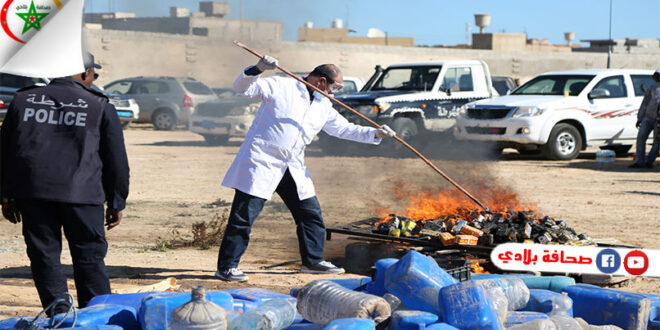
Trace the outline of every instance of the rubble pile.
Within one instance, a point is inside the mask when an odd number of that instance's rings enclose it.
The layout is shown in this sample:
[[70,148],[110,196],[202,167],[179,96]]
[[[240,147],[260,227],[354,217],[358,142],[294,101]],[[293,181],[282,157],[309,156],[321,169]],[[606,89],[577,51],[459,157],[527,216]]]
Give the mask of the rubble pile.
[[416,220],[394,214],[389,215],[374,222],[372,232],[397,237],[409,237],[424,240],[439,240],[444,246],[457,245],[472,245],[493,246],[501,243],[514,242],[524,243],[559,244],[582,246],[596,245],[586,234],[577,234],[574,229],[568,226],[566,221],[546,216],[540,218],[532,211],[516,211],[488,212],[476,210],[463,210],[456,215],[444,215],[434,219]]

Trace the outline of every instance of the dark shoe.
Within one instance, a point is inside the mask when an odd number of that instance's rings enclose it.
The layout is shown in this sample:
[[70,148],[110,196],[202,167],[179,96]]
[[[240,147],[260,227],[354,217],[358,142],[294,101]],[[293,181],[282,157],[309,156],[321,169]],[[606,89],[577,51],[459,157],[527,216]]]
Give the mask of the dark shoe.
[[320,274],[342,274],[346,271],[342,268],[338,267],[327,261],[322,261],[318,263],[313,265],[303,265],[301,269],[301,273]]
[[634,163],[630,165],[629,164],[628,168],[645,168],[645,166],[643,166],[637,163]]
[[643,166],[645,167],[643,168],[652,169],[654,168],[653,164],[647,164]]
[[222,270],[218,270],[215,274],[216,277],[224,281],[243,282],[247,281],[250,278],[237,268],[228,268],[230,269]]

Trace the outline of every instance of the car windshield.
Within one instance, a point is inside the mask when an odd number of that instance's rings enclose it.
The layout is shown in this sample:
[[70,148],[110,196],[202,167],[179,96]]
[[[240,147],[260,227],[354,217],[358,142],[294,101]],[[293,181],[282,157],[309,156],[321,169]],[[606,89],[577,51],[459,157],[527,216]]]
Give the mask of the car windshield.
[[564,95],[577,96],[595,76],[593,75],[544,75],[535,78],[524,84],[512,92],[511,95]]
[[407,90],[424,91],[431,90],[436,81],[442,66],[415,66],[413,67],[405,67],[389,68],[383,72],[372,88],[372,90]]

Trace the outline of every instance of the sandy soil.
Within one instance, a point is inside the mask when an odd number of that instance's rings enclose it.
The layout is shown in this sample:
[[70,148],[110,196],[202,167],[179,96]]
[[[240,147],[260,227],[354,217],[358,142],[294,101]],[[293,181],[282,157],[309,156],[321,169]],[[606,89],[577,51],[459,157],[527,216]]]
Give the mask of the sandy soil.
[[[191,223],[210,220],[222,215],[233,196],[233,191],[220,186],[221,179],[236,154],[240,141],[230,141],[230,146],[208,147],[201,137],[186,131],[158,132],[143,124],[125,131],[131,169],[131,191],[123,223],[107,233],[110,248],[106,261],[113,288],[121,288],[152,283],[173,275],[185,289],[201,283],[208,289],[223,289],[253,286],[286,292],[313,279],[329,277],[298,274],[299,263],[267,269],[263,267],[299,259],[294,223],[282,201],[277,197],[268,203],[253,229],[251,243],[240,265],[251,277],[247,284],[229,284],[213,279],[218,247],[208,249],[168,247],[177,238],[191,239]],[[542,212],[566,220],[579,232],[584,232],[595,238],[610,238],[622,243],[653,249],[660,249],[660,228],[656,225],[660,211],[660,171],[628,171],[629,157],[608,164],[594,162],[594,151],[585,153],[578,159],[568,162],[554,162],[520,156],[513,152],[504,155],[504,159],[496,161],[481,160],[469,161],[477,152],[463,146],[446,149],[430,139],[421,149],[460,183],[487,181],[508,187],[538,205]],[[350,157],[324,156],[316,147],[309,147],[306,161],[314,180],[327,225],[352,222],[374,216],[375,207],[384,206],[402,213],[406,202],[396,198],[394,191],[402,180],[419,190],[448,186],[442,178],[416,158]],[[0,220],[0,319],[17,315],[35,315],[41,308],[31,277],[20,226]],[[660,281],[638,278],[621,284],[625,290],[660,294]],[[326,246],[327,258],[343,256],[344,248],[349,241],[337,234]],[[65,245],[62,260],[70,277],[72,273],[70,256]],[[467,156],[457,154],[456,149],[468,150]],[[75,289],[71,279],[70,290]]]

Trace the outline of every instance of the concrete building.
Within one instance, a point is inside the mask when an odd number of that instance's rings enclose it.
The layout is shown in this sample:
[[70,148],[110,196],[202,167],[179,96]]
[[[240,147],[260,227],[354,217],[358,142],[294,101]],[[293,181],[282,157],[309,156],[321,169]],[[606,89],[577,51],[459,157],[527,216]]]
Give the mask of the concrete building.
[[85,23],[92,24],[99,24],[103,30],[112,30],[133,31],[202,36],[214,39],[230,41],[236,39],[248,41],[271,42],[280,42],[283,37],[283,26],[281,22],[233,20],[223,19],[229,12],[229,4],[224,2],[200,2],[200,11],[190,14],[188,8],[170,7],[170,17],[136,17],[134,13],[104,13],[84,14]]
[[[371,76],[375,65],[387,66],[394,63],[439,61],[457,59],[477,59],[485,61],[493,74],[517,77],[524,81],[543,72],[585,68],[605,68],[608,54],[601,52],[557,52],[558,45],[550,45],[544,40],[527,40],[526,34],[478,33],[474,44],[485,49],[414,47],[414,39],[384,37],[382,32],[369,33],[373,38],[348,36],[349,30],[335,20],[332,28],[314,29],[309,23],[299,31],[299,42],[283,41],[283,23],[277,22],[228,20],[224,18],[230,8],[218,2],[200,4],[200,12],[189,13],[176,7],[171,10],[171,17],[153,18],[138,18],[130,13],[87,14],[85,28],[86,44],[103,67],[98,84],[103,85],[118,79],[135,76],[166,76],[193,77],[213,87],[230,86],[240,70],[257,62],[256,57],[233,45],[231,41],[238,39],[260,52],[277,58],[282,66],[293,72],[308,72],[319,63],[334,63],[340,66],[345,75],[366,79]],[[660,67],[660,57],[653,53],[621,52],[612,55],[612,68],[625,68],[655,69]],[[560,46],[570,50],[568,45]]]
[[341,26],[341,25],[329,28],[313,28],[310,23],[298,29],[298,36],[297,41],[302,42],[338,43],[353,44],[378,45],[393,46],[403,46],[414,47],[414,37],[388,37],[384,32],[382,36],[362,36],[349,36],[350,29]]
[[472,49],[483,49],[501,51],[539,51],[562,52],[569,52],[573,49],[567,44],[562,44],[558,45],[549,43],[547,39],[527,39],[527,35],[524,33],[476,33],[472,35]]
[[605,39],[581,40],[581,42],[587,42],[591,45],[580,49],[577,51],[594,52],[608,52],[608,47],[611,46],[613,53],[629,53],[652,54],[660,54],[660,39],[627,38],[625,39],[615,39],[611,40]]

